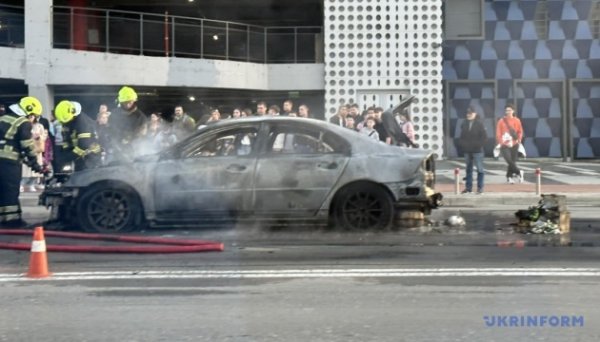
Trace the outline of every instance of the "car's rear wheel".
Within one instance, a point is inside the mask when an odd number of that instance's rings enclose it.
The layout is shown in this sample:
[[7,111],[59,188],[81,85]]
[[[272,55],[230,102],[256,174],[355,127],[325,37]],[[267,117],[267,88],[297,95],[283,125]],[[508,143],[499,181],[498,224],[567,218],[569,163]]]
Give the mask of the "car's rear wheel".
[[334,210],[334,214],[336,226],[352,230],[363,230],[386,229],[390,227],[393,219],[393,202],[391,197],[386,190],[375,184],[364,183],[360,183],[349,186],[341,191],[336,200]]
[[136,193],[131,189],[124,186],[114,185],[105,185],[103,186],[94,186],[85,191],[78,202],[77,211],[78,222],[83,230],[91,232],[110,233],[115,233],[132,231],[140,228],[142,219],[142,208],[141,203]]

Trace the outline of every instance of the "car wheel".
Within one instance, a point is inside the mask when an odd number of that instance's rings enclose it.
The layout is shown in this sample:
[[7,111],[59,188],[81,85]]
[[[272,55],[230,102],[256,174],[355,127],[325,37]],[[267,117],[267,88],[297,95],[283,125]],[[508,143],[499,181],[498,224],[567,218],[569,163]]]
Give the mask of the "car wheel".
[[342,190],[336,204],[334,211],[336,225],[346,229],[359,230],[386,229],[390,227],[393,217],[393,204],[392,199],[388,193],[383,189],[373,184],[356,184]]
[[90,232],[111,233],[126,232],[138,229],[140,228],[142,219],[142,207],[138,196],[131,190],[125,187],[117,186],[95,186],[89,189],[82,195],[77,207],[77,215],[78,221],[82,229]]

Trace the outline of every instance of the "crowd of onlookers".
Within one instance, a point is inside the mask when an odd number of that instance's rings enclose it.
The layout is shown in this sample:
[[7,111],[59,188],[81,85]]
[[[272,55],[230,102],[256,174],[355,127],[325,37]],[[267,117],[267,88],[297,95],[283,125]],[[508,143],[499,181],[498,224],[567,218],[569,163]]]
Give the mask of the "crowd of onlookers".
[[[180,141],[198,129],[221,120],[232,119],[254,116],[284,116],[304,118],[311,118],[310,108],[306,105],[302,104],[296,107],[292,100],[285,100],[280,108],[277,104],[268,105],[265,101],[258,102],[254,111],[250,108],[235,107],[230,113],[223,113],[217,108],[213,108],[207,113],[196,119],[185,111],[184,107],[180,105],[175,106],[172,113],[163,114],[159,112],[151,112],[147,117],[141,140],[146,152],[159,151]],[[353,130],[384,143],[413,147],[415,136],[413,125],[407,112],[394,115],[387,113],[380,107],[370,107],[361,112],[360,108],[357,104],[341,105],[336,114],[329,119],[330,123]],[[51,115],[50,121],[42,118],[37,122],[32,122],[33,128],[32,132],[39,158],[40,165],[52,164],[56,170],[54,160],[58,160],[57,155],[66,138],[62,136],[62,124]],[[99,145],[104,147],[111,146],[112,133],[111,126],[111,112],[106,104],[101,104],[95,117],[95,131]],[[43,188],[41,175],[34,172],[25,165],[23,173],[21,191],[36,191]],[[102,160],[106,158],[109,151],[106,147],[102,153]]]

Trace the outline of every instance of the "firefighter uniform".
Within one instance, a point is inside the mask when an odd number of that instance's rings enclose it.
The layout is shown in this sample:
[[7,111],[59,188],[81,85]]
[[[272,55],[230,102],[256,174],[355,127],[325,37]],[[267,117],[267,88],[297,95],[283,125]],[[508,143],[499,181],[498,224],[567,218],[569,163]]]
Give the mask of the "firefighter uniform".
[[117,100],[119,107],[113,110],[109,120],[112,146],[110,148],[111,159],[122,159],[129,160],[143,153],[146,148],[144,138],[146,133],[147,117],[137,106],[138,95],[132,87],[124,86],[119,91]]
[[22,175],[22,161],[30,166],[33,171],[46,174],[41,165],[38,164],[34,147],[34,141],[32,137],[32,126],[27,116],[32,115],[40,116],[42,112],[41,102],[33,97],[23,97],[19,103],[9,106],[12,112],[0,116],[0,226],[7,227],[21,227],[25,224],[21,216],[22,211],[19,201],[20,186]]
[[81,107],[79,103],[63,100],[55,107],[55,117],[62,125],[62,132],[63,140],[61,153],[64,162],[74,162],[75,171],[96,167],[101,164],[101,147],[98,143],[95,131],[95,126],[91,119],[85,115],[81,115]]

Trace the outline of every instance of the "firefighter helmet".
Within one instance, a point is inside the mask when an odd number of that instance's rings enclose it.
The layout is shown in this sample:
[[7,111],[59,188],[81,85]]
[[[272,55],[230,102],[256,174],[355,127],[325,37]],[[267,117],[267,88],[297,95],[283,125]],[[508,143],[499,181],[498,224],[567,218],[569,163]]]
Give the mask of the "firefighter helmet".
[[73,119],[76,114],[76,109],[75,105],[71,102],[66,100],[62,100],[64,101],[59,102],[55,108],[54,113],[55,116],[58,121],[64,124],[69,122],[73,120]]
[[40,101],[36,98],[31,96],[27,96],[22,98],[19,103],[19,107],[24,111],[26,115],[32,115],[41,116],[42,112],[42,105]]
[[118,97],[118,102],[120,103],[133,101],[137,101],[138,97],[138,96],[134,89],[130,87],[126,86],[124,86],[119,90]]

